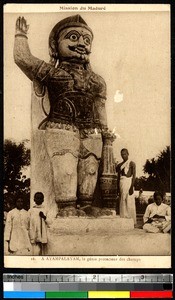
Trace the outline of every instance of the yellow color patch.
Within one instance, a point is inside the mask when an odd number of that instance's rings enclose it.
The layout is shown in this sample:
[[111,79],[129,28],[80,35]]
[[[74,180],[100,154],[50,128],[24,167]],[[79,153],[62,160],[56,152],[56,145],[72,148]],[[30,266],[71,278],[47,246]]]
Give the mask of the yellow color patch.
[[88,294],[88,298],[130,298],[130,292],[128,291],[89,291]]

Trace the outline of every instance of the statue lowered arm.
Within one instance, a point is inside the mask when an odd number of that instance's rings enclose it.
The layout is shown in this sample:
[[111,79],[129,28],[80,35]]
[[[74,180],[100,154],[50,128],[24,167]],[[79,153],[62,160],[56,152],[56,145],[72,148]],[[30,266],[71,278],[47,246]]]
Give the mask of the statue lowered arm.
[[98,115],[98,116],[100,123],[101,129],[107,130],[108,129],[107,122],[107,116],[106,112],[105,103],[106,100],[102,98],[98,97],[99,98],[96,98],[95,104]]
[[105,104],[106,102],[106,84],[102,77],[100,76],[98,76],[98,91],[95,100],[95,114],[97,117],[97,118],[99,121],[101,129],[106,131],[108,129],[107,122],[107,116]]
[[43,63],[43,61],[35,57],[31,54],[30,49],[28,43],[28,39],[27,34],[29,26],[28,26],[26,21],[24,17],[19,17],[16,22],[16,30],[14,46],[14,58],[15,62],[18,66],[25,74],[29,79],[33,81],[40,67]]

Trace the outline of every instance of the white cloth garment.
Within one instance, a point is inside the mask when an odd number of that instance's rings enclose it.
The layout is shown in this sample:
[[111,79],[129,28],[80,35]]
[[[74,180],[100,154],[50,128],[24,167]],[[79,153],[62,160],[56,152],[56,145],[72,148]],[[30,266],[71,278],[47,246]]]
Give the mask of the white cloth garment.
[[[134,224],[136,224],[136,210],[134,193],[131,195],[129,195],[129,190],[131,185],[132,177],[121,176],[120,179],[120,217],[123,218],[131,218],[134,220]],[[126,168],[128,168],[127,166]]]
[[[171,210],[170,206],[166,205],[167,204],[162,203],[159,205],[155,204],[157,203],[153,203],[149,205],[148,205],[146,209],[145,213],[143,217],[143,220],[145,224],[143,225],[143,229],[148,232],[153,233],[157,233],[162,232],[166,233],[167,232],[171,229]],[[153,218],[156,215],[164,217],[165,217],[165,220],[162,221],[158,220],[153,221],[150,223],[145,223],[147,222],[149,218]]]
[[156,203],[152,203],[147,206],[144,216],[143,217],[144,224],[148,219],[148,218],[152,218],[155,215],[164,216],[167,221],[170,221],[171,219],[171,210],[170,206],[169,206],[166,204],[162,203],[159,205],[156,204]]
[[144,224],[143,228],[146,232],[153,233],[162,233],[160,232],[166,233],[170,231],[171,227],[171,223],[170,221],[166,221],[160,222],[156,221],[158,222],[153,222],[149,224],[149,223]]
[[29,214],[30,224],[29,233],[30,239],[32,243],[38,243],[36,242],[43,243],[47,243],[47,231],[46,224],[45,220],[40,217],[39,214],[41,210],[46,216],[46,211],[43,205],[34,205],[33,208],[29,209],[28,214]]
[[10,251],[16,255],[31,255],[31,245],[29,237],[29,220],[28,213],[27,211],[23,209],[19,210],[16,208],[12,209],[9,213],[8,211],[6,222],[4,236],[5,241],[9,243],[9,247]]
[[126,161],[120,166],[120,167],[121,172],[124,168],[124,173],[126,176],[129,170],[130,162],[132,162],[128,160]]
[[38,215],[42,211],[46,217],[46,210],[44,206],[42,205],[35,205],[30,209],[29,209],[28,213],[30,221],[30,225],[29,232],[30,240],[32,244],[32,255],[41,255],[43,254],[44,246],[47,242],[47,228],[46,221]]

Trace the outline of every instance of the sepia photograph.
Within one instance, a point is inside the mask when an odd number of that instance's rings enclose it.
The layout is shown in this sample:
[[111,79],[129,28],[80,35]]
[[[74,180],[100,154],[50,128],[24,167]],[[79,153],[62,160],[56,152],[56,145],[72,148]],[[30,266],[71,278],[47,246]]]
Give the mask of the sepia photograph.
[[171,167],[170,163],[171,149],[171,128],[170,53],[170,5],[159,5],[66,4],[46,5],[6,4],[4,8],[4,184],[4,247],[5,267],[14,267],[16,258],[21,261],[18,267],[70,267],[79,265],[86,267],[153,267],[162,268],[171,266]]

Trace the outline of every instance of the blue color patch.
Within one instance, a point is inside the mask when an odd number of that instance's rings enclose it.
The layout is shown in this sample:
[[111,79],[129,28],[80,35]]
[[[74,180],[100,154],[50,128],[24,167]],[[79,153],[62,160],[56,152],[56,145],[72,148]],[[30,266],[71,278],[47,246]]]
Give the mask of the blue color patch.
[[45,299],[45,292],[35,291],[37,292],[19,291],[9,291],[4,292],[4,299],[9,299],[7,298],[16,299],[21,299],[19,298],[28,299]]

